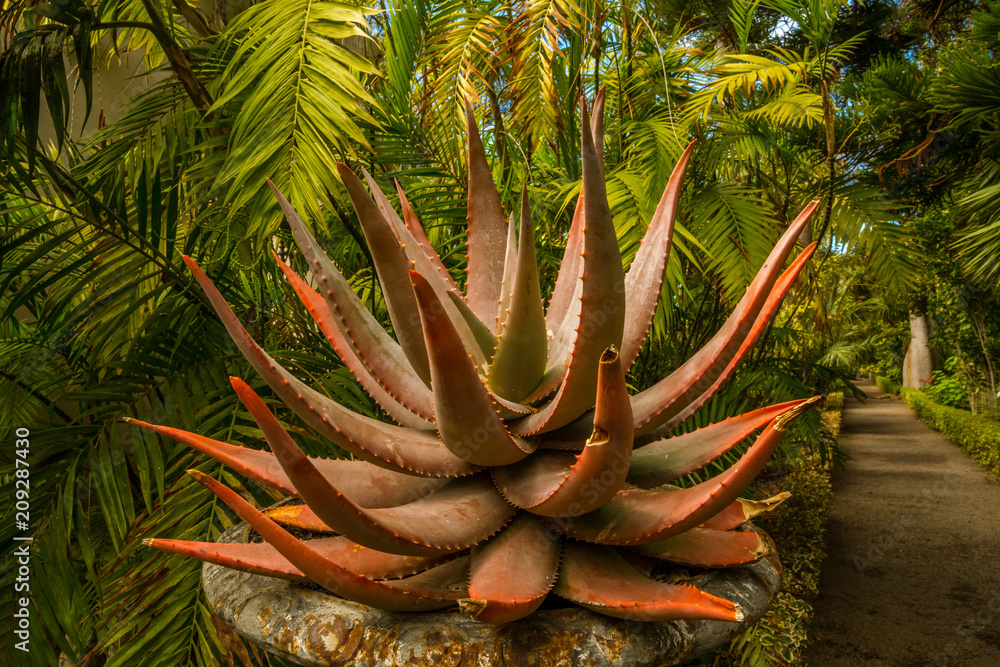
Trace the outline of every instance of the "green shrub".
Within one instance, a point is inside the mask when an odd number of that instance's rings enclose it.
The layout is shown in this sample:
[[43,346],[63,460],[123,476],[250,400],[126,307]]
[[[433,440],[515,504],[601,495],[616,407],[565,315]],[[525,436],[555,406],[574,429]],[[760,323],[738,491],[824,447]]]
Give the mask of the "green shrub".
[[875,382],[881,391],[888,394],[898,395],[901,389],[901,385],[886,377],[882,376],[876,376]]
[[806,624],[813,614],[812,604],[791,594],[783,591],[778,593],[770,609],[760,621],[732,641],[726,659],[731,661],[716,664],[730,664],[742,667],[769,667],[773,665],[794,664],[797,660],[801,651],[808,643]]
[[944,406],[959,408],[968,408],[968,391],[959,378],[949,375],[942,371],[933,371],[931,381],[923,390],[935,402]]
[[836,412],[838,413],[842,410],[844,401],[844,392],[832,392],[826,395],[826,412]]
[[903,389],[903,396],[909,406],[917,416],[931,427],[939,431],[948,439],[966,450],[973,459],[996,474],[1000,475],[1000,424],[979,415],[963,410],[936,403],[928,394],[917,390]]

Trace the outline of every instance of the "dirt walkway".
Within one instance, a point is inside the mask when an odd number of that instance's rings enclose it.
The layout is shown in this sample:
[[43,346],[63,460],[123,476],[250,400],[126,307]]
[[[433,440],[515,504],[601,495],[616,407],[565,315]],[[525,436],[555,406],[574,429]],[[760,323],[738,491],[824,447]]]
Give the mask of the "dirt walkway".
[[845,405],[841,444],[851,460],[833,475],[834,494],[827,536],[827,549],[811,633],[818,641],[806,651],[805,664],[811,667],[866,665],[901,667],[1000,667],[1000,483],[958,448],[916,419],[903,401],[883,395],[872,383],[858,383],[872,398],[865,404],[849,399]]

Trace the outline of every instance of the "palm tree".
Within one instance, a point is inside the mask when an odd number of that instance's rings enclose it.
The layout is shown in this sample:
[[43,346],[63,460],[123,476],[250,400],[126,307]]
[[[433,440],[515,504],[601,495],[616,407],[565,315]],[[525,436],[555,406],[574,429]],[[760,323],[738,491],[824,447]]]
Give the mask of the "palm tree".
[[[265,505],[272,496],[175,446],[122,428],[122,416],[171,423],[222,440],[253,445],[261,433],[225,388],[228,373],[251,377],[181,265],[181,254],[192,255],[209,273],[236,311],[283,364],[336,399],[375,415],[373,403],[343,370],[278,278],[271,251],[304,270],[263,181],[269,177],[303,212],[354,287],[388,324],[374,272],[335,170],[337,160],[366,167],[384,186],[397,179],[450,269],[462,276],[465,162],[461,124],[463,97],[475,104],[497,181],[507,206],[526,181],[536,202],[541,265],[555,268],[580,186],[577,105],[606,86],[604,149],[610,200],[625,262],[630,262],[678,155],[697,138],[660,311],[633,382],[640,386],[699,347],[735,304],[795,206],[831,192],[826,217],[834,244],[854,243],[886,280],[907,276],[890,219],[877,196],[859,199],[835,140],[852,132],[835,112],[835,65],[848,57],[852,43],[828,45],[833,6],[732,4],[719,24],[674,25],[668,14],[629,3],[613,6],[588,1],[427,3],[419,0],[392,1],[376,14],[353,2],[265,1],[228,16],[221,2],[210,17],[182,0],[56,1],[38,6],[22,0],[5,4],[0,23],[12,38],[0,58],[3,122],[2,218],[0,428],[30,425],[32,448],[33,609],[40,624],[33,664],[54,665],[60,654],[83,664],[166,665],[264,662],[215,621],[200,595],[197,570],[139,547],[146,534],[211,541],[234,519],[182,473],[195,465]],[[841,379],[836,372],[794,359],[798,329],[775,328],[765,349],[693,422],[703,423]],[[69,55],[90,112],[95,70],[118,52],[140,55],[156,77],[114,120],[85,138],[76,135],[64,55]],[[797,25],[806,43],[763,51],[768,30],[784,17]],[[338,455],[289,414],[280,415],[312,455]],[[42,94],[57,133],[54,147],[39,145]],[[739,91],[729,84],[773,72],[771,87]],[[12,637],[2,638],[0,652],[13,657]],[[10,519],[0,529],[6,540],[14,535]],[[806,34],[815,19],[826,32]]]

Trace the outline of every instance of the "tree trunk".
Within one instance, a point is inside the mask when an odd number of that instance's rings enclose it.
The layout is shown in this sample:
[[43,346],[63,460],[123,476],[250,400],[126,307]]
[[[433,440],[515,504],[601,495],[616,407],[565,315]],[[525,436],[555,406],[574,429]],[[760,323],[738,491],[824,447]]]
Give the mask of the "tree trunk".
[[911,315],[910,323],[911,333],[911,340],[903,362],[903,384],[904,388],[919,389],[923,387],[923,380],[930,377],[934,369],[933,355],[929,345],[929,340],[931,332],[930,316],[926,315]]

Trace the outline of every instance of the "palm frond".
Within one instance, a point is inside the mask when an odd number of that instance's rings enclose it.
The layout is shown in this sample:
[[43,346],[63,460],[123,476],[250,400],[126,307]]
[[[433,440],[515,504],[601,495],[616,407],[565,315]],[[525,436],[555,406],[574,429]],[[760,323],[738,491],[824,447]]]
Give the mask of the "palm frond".
[[327,193],[337,189],[336,162],[355,155],[358,146],[369,146],[359,123],[377,124],[367,107],[376,104],[359,77],[376,74],[372,64],[343,45],[345,39],[365,36],[365,13],[358,7],[344,3],[295,0],[291,2],[263,2],[238,15],[220,36],[221,49],[236,44],[235,54],[223,74],[212,113],[232,112],[234,116],[225,159],[220,167],[216,187],[225,194],[225,203],[236,209],[253,204],[265,236],[273,232],[280,220],[272,196],[261,196],[266,177],[270,179],[314,220],[322,220]]

